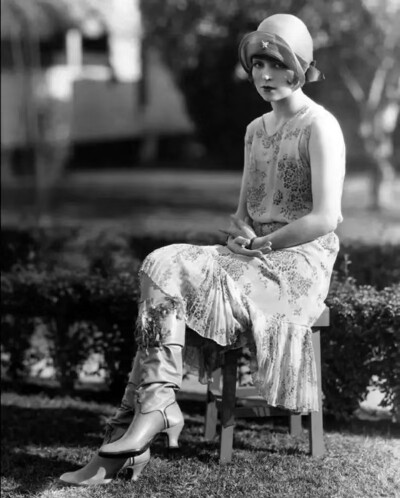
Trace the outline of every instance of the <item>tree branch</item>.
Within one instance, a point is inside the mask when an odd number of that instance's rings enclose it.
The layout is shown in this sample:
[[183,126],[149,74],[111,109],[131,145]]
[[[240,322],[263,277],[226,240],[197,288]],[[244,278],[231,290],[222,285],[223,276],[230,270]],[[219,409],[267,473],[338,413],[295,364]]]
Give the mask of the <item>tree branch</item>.
[[383,90],[384,90],[388,72],[394,62],[390,56],[386,56],[376,71],[373,78],[370,89],[368,97],[368,104],[371,109],[376,109],[381,101],[382,97]]
[[356,102],[361,103],[365,101],[366,97],[365,93],[363,89],[355,77],[346,65],[342,65],[340,74],[344,82],[350,93]]

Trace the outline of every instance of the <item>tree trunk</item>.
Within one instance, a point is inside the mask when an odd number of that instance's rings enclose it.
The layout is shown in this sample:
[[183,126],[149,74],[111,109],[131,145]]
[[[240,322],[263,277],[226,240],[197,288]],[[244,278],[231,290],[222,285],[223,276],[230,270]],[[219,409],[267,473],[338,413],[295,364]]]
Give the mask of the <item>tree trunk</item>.
[[386,158],[382,157],[381,159],[375,159],[374,163],[375,163],[371,178],[371,208],[374,210],[379,211],[386,207],[390,207],[394,204],[393,193],[393,181],[395,177],[395,172],[393,166]]
[[393,153],[393,134],[396,127],[400,104],[394,100],[380,105],[378,109],[365,109],[361,119],[360,127],[359,131],[364,143],[364,147],[372,163],[371,180],[371,208],[377,210],[394,205],[393,192],[393,182],[396,176],[394,167],[392,163]]
[[43,84],[41,70],[41,60],[39,44],[39,40],[33,30],[27,33],[29,47],[28,56],[29,56],[30,80],[30,87],[28,105],[30,109],[31,118],[30,129],[31,140],[33,148],[34,157],[35,199],[36,223],[40,226],[48,215],[49,205],[48,189],[46,187],[46,170],[43,158],[44,138],[42,133],[40,120],[44,117],[41,116],[41,103],[39,100],[39,86]]

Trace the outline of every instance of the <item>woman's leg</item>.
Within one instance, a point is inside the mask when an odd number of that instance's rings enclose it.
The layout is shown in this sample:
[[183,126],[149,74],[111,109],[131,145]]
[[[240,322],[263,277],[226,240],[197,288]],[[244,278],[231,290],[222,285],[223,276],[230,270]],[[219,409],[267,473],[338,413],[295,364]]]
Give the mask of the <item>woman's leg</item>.
[[139,371],[140,359],[140,353],[138,352],[135,356],[133,363],[131,372],[130,372],[123,396],[120,405],[113,416],[109,420],[107,424],[107,430],[115,431],[118,428],[122,428],[125,432],[132,421],[137,407],[137,396],[136,391],[138,387],[140,370]]
[[176,300],[170,298],[154,287],[149,279],[143,274],[142,279],[142,303],[138,322],[137,337],[140,355],[137,395],[138,409],[131,424],[123,436],[117,441],[103,445],[99,451],[99,455],[110,458],[126,458],[141,454],[148,449],[155,436],[161,432],[167,435],[170,447],[178,446],[177,440],[182,429],[184,423],[182,414],[175,400],[175,392],[181,388],[183,369],[182,352],[185,342],[185,324],[182,307]]
[[[126,459],[127,458],[115,459],[105,458],[95,454],[89,462],[83,467],[77,471],[64,473],[60,478],[62,482],[75,485],[84,485],[88,486],[93,485],[105,484],[111,481],[122,468],[131,468],[133,473],[132,479],[137,480],[140,474],[150,459],[150,451],[148,450],[138,457]],[[135,412],[137,408],[136,395],[136,390],[138,386],[139,376],[140,352],[135,357],[128,381],[121,403],[114,416],[109,420],[103,442],[105,444],[118,440],[126,431],[132,421]]]

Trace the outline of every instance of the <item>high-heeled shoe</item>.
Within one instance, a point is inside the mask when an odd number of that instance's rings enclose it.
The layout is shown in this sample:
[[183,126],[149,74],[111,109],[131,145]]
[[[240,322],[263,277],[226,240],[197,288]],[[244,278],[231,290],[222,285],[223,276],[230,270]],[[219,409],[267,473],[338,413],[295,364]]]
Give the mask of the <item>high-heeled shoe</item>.
[[[130,469],[132,472],[132,480],[136,481],[139,477],[141,473],[150,460],[150,450],[135,458],[129,458],[113,459],[103,458],[96,454],[92,458],[85,466],[75,471],[65,473],[58,478],[63,484],[67,484],[79,486],[89,486],[107,484],[111,482],[123,469]],[[108,426],[102,444],[114,442],[121,438],[126,431],[126,426]]]
[[169,448],[179,448],[178,439],[184,425],[184,421],[182,413],[176,401],[175,401],[163,409],[156,410],[146,413],[137,413],[129,427],[123,436],[115,442],[103,445],[99,451],[99,456],[111,459],[117,459],[133,457],[140,455],[147,451],[154,439],[161,434],[166,435]]
[[77,471],[64,473],[59,479],[65,484],[80,486],[87,486],[102,485],[110,483],[123,470],[128,469],[132,471],[131,480],[137,481],[140,475],[150,460],[150,449],[140,455],[126,459],[122,458],[114,459],[104,458],[96,454],[87,465]]

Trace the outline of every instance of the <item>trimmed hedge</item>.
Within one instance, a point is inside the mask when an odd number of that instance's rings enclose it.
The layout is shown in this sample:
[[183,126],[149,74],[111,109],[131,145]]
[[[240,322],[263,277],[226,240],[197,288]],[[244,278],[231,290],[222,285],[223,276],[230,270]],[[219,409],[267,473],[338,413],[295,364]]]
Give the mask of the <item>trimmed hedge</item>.
[[[133,332],[137,315],[138,291],[138,281],[135,275],[123,273],[111,277],[68,270],[57,270],[50,272],[40,272],[30,269],[21,269],[1,276],[2,308],[2,348],[10,355],[8,371],[15,376],[24,374],[24,353],[31,347],[30,339],[38,322],[44,324],[46,338],[60,384],[64,391],[72,390],[81,366],[91,353],[101,353],[104,359],[109,382],[111,386],[120,389],[130,369],[135,350]],[[36,359],[40,359],[41,352],[36,351]]]
[[[90,232],[86,228],[34,229],[10,229],[3,229],[0,248],[0,263],[2,271],[8,271],[15,265],[27,265],[42,266],[46,261],[46,268],[54,266],[82,267],[92,270],[100,270],[104,275],[120,267],[125,260],[124,269],[131,270],[133,265],[144,259],[147,254],[160,247],[177,242],[183,242],[205,244],[214,244],[222,241],[223,237],[216,234],[200,232],[180,233],[146,234],[138,236],[133,233],[107,229]],[[344,279],[350,276],[354,278],[358,285],[369,285],[382,289],[389,285],[400,282],[400,246],[396,244],[381,245],[377,244],[366,245],[356,243],[352,244],[342,244],[335,266],[335,270],[339,278]]]
[[[24,376],[24,370],[29,362],[50,356],[56,369],[58,379],[64,390],[71,390],[84,361],[93,353],[102,353],[109,383],[114,390],[122,391],[135,350],[133,335],[139,297],[137,271],[141,259],[155,248],[177,241],[177,237],[172,236],[157,239],[150,236],[139,239],[130,234],[107,231],[89,235],[79,230],[57,232],[18,232],[6,233],[2,240],[3,272],[1,279],[2,307],[2,350],[8,358],[4,366],[10,376]],[[331,311],[331,327],[323,332],[322,341],[324,407],[329,412],[340,418],[348,417],[366,396],[372,379],[385,395],[384,404],[392,404],[400,413],[400,317],[399,250],[393,246],[367,248],[354,246],[339,256],[327,302]],[[186,241],[194,243],[215,243],[214,234],[191,234]],[[43,331],[45,347],[35,347],[35,335],[39,329]],[[360,285],[375,279],[379,280],[376,286]],[[353,278],[355,268],[359,281]]]
[[358,402],[364,400],[372,378],[372,385],[379,388],[384,393],[383,406],[393,405],[394,411],[400,416],[400,284],[395,284],[380,291],[370,286],[358,286],[350,279],[344,282],[333,281],[326,303],[330,307],[331,325],[323,334],[321,344],[323,389],[325,397],[324,408],[342,419],[351,414],[358,406]]

